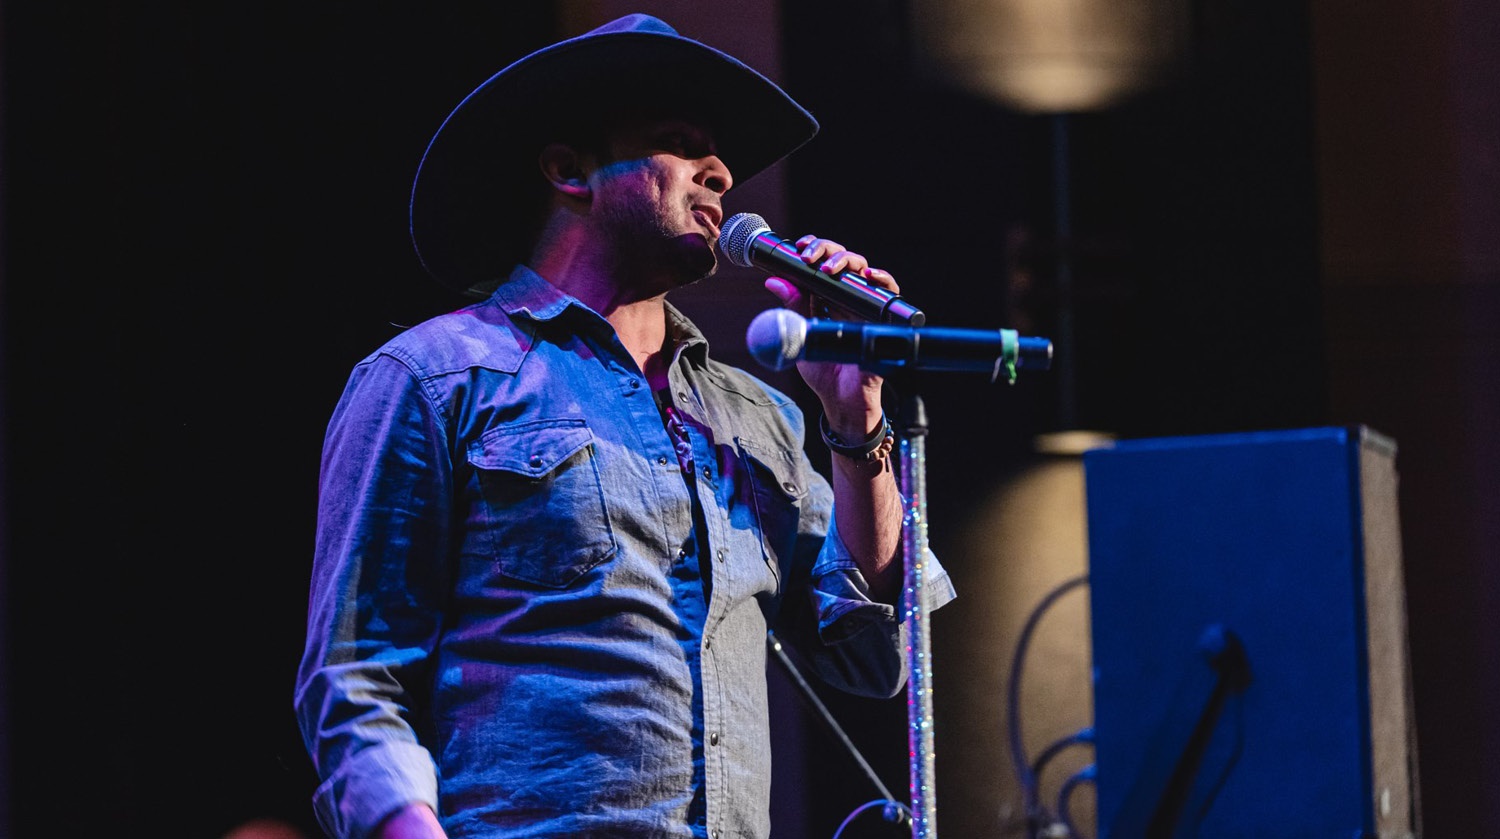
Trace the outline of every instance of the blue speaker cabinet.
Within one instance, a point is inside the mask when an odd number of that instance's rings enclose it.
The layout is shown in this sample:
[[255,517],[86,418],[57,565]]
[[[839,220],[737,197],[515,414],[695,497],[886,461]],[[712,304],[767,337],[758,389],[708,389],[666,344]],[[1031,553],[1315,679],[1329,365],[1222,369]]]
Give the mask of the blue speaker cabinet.
[[1393,441],[1361,425],[1125,441],[1084,454],[1094,692],[1095,765],[1100,839],[1155,837],[1357,839],[1420,836],[1420,822]]

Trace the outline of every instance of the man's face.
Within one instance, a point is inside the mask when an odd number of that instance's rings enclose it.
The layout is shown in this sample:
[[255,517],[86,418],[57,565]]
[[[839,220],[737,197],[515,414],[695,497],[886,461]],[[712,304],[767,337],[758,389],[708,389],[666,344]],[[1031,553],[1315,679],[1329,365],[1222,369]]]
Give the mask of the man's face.
[[625,122],[607,135],[608,158],[590,176],[593,193],[592,211],[602,233],[609,237],[625,268],[638,276],[664,281],[668,289],[710,276],[717,267],[715,248],[723,215],[721,199],[732,183],[731,173],[719,157],[710,130],[686,119],[644,119]]

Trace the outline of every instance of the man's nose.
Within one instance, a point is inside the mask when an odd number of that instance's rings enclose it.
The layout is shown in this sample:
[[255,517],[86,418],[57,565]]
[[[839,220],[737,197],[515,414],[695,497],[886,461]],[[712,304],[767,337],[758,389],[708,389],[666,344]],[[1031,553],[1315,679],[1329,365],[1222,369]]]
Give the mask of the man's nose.
[[728,191],[732,185],[733,181],[732,175],[726,164],[716,155],[709,155],[703,159],[703,164],[696,179],[697,183],[721,195]]

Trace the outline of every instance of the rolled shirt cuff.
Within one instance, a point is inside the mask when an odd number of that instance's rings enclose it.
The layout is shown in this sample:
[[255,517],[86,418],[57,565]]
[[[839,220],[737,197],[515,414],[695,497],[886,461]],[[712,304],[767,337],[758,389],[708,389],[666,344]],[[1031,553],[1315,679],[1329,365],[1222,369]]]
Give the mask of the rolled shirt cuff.
[[[869,596],[869,584],[839,535],[834,520],[830,515],[829,531],[822,551],[812,571],[812,598],[817,621],[819,639],[825,644],[836,644],[852,637],[873,624],[892,625],[900,622],[896,606],[874,600]],[[948,574],[931,551],[927,549],[923,587],[924,605],[931,612],[955,598],[956,592]]]
[[437,810],[437,772],[430,753],[418,744],[410,742],[391,742],[361,749],[341,764],[336,772],[319,786],[313,797],[313,806],[320,825],[334,839],[366,839],[383,820],[408,804],[424,803]]

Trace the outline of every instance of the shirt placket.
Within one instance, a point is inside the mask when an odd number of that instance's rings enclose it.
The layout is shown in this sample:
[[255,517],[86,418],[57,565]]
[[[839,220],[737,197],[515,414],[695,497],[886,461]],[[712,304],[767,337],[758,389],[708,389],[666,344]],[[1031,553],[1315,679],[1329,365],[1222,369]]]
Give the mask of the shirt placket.
[[695,538],[691,502],[687,495],[691,490],[691,479],[683,486],[684,470],[673,436],[664,426],[661,412],[644,376],[612,333],[610,339],[595,348],[608,370],[619,379],[623,409],[642,442],[642,452],[649,462],[648,468],[654,480],[656,494],[662,500],[661,543],[662,568],[668,572],[674,563],[683,560],[691,551]]
[[[732,722],[726,718],[726,686],[718,661],[719,653],[715,629],[728,605],[723,594],[732,590],[726,582],[729,572],[727,507],[732,489],[713,450],[713,442],[699,432],[697,425],[689,420],[683,423],[695,466],[695,489],[704,513],[705,540],[699,547],[704,553],[703,571],[710,576],[708,608],[700,642],[704,727],[705,794],[707,806],[707,828],[709,839],[722,839],[724,814],[731,811],[726,797],[733,794],[724,751],[725,727]],[[703,390],[690,387],[682,365],[675,364],[669,374],[671,397],[687,417],[704,415]]]
[[692,494],[697,493],[708,525],[701,529],[713,532],[716,506],[712,498],[717,481],[713,455],[703,435],[692,428],[692,417],[673,402],[680,398],[684,405],[696,405],[679,376],[668,375],[675,382],[660,404],[642,374],[613,335],[596,350],[606,369],[618,380],[619,405],[637,431],[661,505],[662,568],[671,591],[672,607],[684,633],[683,654],[690,671],[698,677],[699,708],[694,708],[694,736],[703,759],[703,809],[688,818],[701,822],[709,837],[722,836],[722,830],[714,825],[712,814],[724,810],[714,802],[722,792],[723,761],[715,755],[721,739],[714,721],[719,718],[721,679],[706,659],[710,645],[703,643],[712,618],[703,574],[709,570],[702,557],[718,540],[696,526]]

